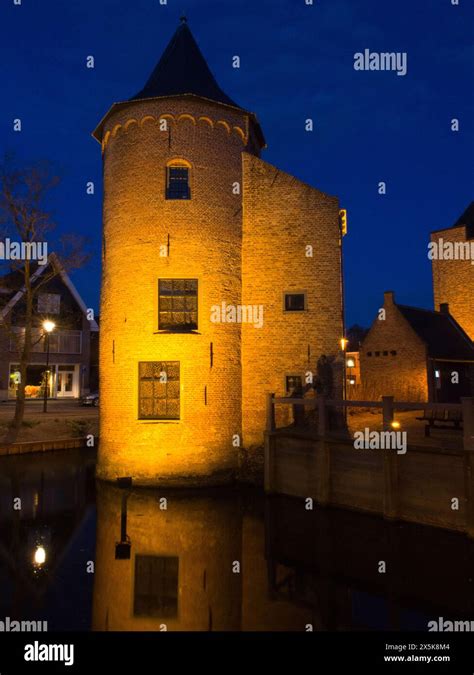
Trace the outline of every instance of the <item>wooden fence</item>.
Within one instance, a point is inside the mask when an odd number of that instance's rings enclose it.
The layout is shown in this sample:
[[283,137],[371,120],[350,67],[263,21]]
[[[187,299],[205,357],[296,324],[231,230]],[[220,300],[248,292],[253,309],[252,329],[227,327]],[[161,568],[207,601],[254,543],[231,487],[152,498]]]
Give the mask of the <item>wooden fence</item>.
[[[316,399],[276,398],[270,393],[267,404],[267,429],[265,443],[265,489],[267,493],[277,493],[313,499],[321,505],[331,505],[379,514],[389,519],[400,519],[467,532],[474,538],[474,398],[464,398],[460,404],[428,404],[396,401],[391,397],[384,397],[381,402],[325,400],[322,396]],[[382,412],[383,429],[390,432],[395,410],[445,409],[462,411],[463,425],[463,439],[458,448],[409,445],[407,453],[402,455],[393,450],[355,450],[353,439],[348,435],[344,438],[334,436],[327,426],[329,406],[343,407],[380,408]],[[292,428],[275,429],[275,408],[276,404],[301,405],[318,409],[317,427],[312,432],[303,434]]]

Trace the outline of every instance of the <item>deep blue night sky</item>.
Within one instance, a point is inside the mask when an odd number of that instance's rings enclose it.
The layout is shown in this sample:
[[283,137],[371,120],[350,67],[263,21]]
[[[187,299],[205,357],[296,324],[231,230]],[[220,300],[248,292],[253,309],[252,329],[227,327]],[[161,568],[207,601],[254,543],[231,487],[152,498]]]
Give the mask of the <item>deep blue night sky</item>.
[[[314,0],[313,7],[300,0],[169,0],[165,7],[157,0],[26,0],[16,7],[11,0],[0,0],[0,44],[2,87],[0,118],[0,151],[15,151],[19,163],[48,158],[63,176],[51,200],[58,231],[87,233],[95,253],[89,266],[72,276],[87,305],[98,308],[100,277],[101,173],[100,145],[89,135],[113,102],[127,99],[141,89],[176,28],[182,8],[187,12],[189,25],[221,87],[237,103],[257,113],[269,146],[262,158],[322,190],[339,197],[349,216],[349,235],[344,239],[347,322],[369,325],[382,301],[383,290],[392,289],[403,304],[432,307],[431,272],[426,250],[430,230],[451,226],[473,198],[474,43],[472,37],[474,2],[465,0],[453,7],[450,0]],[[354,53],[365,50],[408,52],[408,74],[402,78],[394,72],[358,72],[353,69]],[[313,134],[304,131],[304,121],[311,117],[316,122]],[[97,194],[88,197],[84,185],[95,180]],[[23,132],[13,133],[14,118],[22,118]],[[387,196],[378,195],[378,181],[387,181]],[[460,118],[460,132],[450,131],[451,118]],[[232,56],[241,56],[241,70],[232,68]],[[95,69],[86,69],[86,57],[95,57]]]

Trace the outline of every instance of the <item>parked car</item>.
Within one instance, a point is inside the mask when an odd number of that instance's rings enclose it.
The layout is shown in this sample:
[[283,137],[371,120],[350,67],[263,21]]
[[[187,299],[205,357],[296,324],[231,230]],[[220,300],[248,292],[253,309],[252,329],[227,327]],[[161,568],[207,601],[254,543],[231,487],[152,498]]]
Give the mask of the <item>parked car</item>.
[[97,407],[99,404],[99,394],[98,392],[94,392],[82,397],[81,401],[81,405],[86,406],[92,406]]

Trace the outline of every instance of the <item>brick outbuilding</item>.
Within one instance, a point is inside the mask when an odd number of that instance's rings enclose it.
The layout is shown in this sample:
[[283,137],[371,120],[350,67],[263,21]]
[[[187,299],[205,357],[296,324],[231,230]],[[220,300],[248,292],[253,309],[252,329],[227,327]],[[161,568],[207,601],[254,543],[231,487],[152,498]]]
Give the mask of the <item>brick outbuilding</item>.
[[440,311],[433,311],[397,304],[392,291],[384,293],[384,303],[361,346],[360,355],[361,377],[366,394],[375,400],[383,395],[392,395],[399,400],[446,402],[458,402],[462,396],[472,396],[474,392],[474,347],[472,341],[450,313],[448,305],[443,303]]

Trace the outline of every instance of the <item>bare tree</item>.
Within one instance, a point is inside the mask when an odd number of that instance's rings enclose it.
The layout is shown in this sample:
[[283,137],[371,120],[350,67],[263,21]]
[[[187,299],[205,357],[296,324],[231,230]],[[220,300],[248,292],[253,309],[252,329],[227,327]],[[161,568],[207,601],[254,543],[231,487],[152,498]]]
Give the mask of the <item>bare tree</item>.
[[[17,393],[14,417],[5,438],[6,442],[14,442],[18,436],[25,414],[25,392],[27,368],[29,364],[35,337],[34,312],[35,298],[41,289],[63,270],[68,271],[82,266],[88,258],[83,238],[71,235],[58,239],[54,254],[49,254],[46,264],[40,264],[31,254],[47,245],[47,250],[52,248],[47,238],[55,227],[50,213],[46,210],[45,200],[50,191],[59,184],[59,179],[45,162],[21,169],[14,168],[10,159],[6,158],[0,168],[0,221],[5,249],[7,240],[18,243],[25,254],[21,259],[3,261],[4,272],[9,273],[0,280],[0,287],[4,292],[0,294],[0,327],[15,346],[18,356],[20,379]],[[21,332],[14,323],[13,305],[21,298],[23,309]]]

